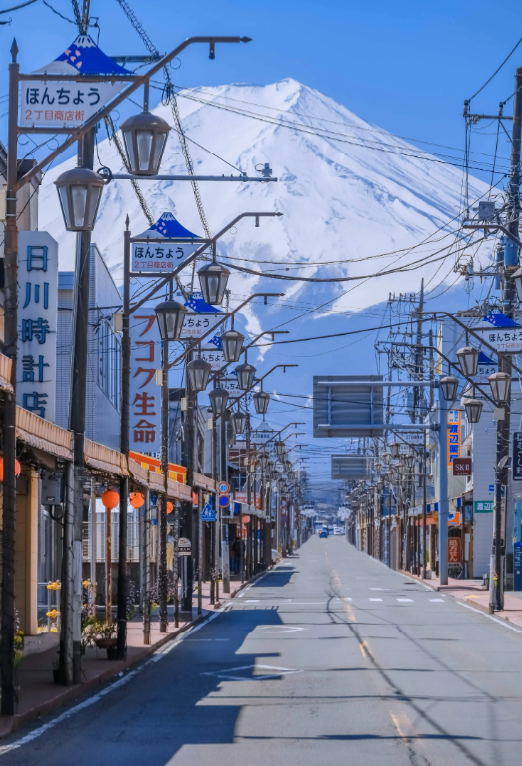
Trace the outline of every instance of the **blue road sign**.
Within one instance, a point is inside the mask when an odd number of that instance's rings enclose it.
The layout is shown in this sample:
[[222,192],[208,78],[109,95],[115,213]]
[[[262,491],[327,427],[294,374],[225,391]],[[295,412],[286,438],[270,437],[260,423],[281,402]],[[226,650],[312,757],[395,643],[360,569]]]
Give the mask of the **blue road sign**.
[[227,495],[223,494],[219,496],[219,500],[218,500],[220,507],[228,507],[230,503],[230,497]]
[[216,516],[215,512],[210,503],[207,503],[201,513],[201,520],[208,522],[216,522]]

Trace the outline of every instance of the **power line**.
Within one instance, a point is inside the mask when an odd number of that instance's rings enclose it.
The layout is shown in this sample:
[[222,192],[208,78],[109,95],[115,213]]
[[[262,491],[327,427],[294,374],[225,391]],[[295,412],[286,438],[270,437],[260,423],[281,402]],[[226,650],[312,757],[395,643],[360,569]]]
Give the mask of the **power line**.
[[509,59],[519,46],[522,41],[522,36],[505,59],[497,69],[491,76],[467,102],[469,104],[493,79],[503,67]]

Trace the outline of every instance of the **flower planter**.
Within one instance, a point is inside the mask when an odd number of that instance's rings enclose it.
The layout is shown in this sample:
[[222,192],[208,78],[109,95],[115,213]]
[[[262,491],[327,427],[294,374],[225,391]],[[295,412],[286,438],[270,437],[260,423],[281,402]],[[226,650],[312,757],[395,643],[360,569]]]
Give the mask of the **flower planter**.
[[98,638],[95,643],[98,648],[107,650],[107,659],[117,659],[117,637],[110,637],[108,638]]

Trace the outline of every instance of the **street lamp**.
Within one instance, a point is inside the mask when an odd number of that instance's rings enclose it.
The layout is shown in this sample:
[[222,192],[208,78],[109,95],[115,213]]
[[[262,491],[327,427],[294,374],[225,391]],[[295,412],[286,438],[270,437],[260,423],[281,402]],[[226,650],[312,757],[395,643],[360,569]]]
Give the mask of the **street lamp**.
[[181,304],[173,300],[167,300],[155,306],[155,311],[157,318],[161,339],[164,341],[170,341],[179,340],[185,316],[188,312],[186,308]]
[[269,454],[265,451],[261,451],[258,456],[259,463],[262,471],[265,472],[269,466],[270,462]]
[[474,398],[464,398],[464,406],[468,423],[474,424],[479,422],[483,406],[483,402]]
[[129,166],[132,174],[144,176],[154,176],[158,174],[170,127],[167,122],[160,117],[147,111],[137,114],[126,119],[121,126]]
[[462,373],[464,377],[469,378],[473,377],[477,374],[479,355],[479,350],[470,346],[465,346],[457,351],[456,355],[459,362]]
[[187,373],[192,391],[194,393],[198,393],[205,390],[207,386],[209,377],[211,370],[211,364],[200,358],[196,358],[187,364]]
[[277,458],[280,459],[283,457],[285,450],[285,446],[284,441],[279,440],[274,443]]
[[87,168],[74,168],[60,174],[55,183],[57,189],[65,225],[66,231],[93,231],[104,183],[100,175]]
[[234,329],[234,317],[232,314],[231,325],[231,329],[224,332],[220,337],[224,358],[227,363],[234,363],[239,361],[241,354],[245,337],[242,333]]
[[203,299],[208,305],[221,305],[227,285],[230,274],[230,270],[225,266],[217,262],[216,257],[215,245],[214,243],[213,258],[211,262],[206,264],[198,271],[198,275]]
[[410,472],[413,468],[415,459],[415,455],[413,454],[408,454],[404,456],[405,464]]
[[444,377],[440,380],[440,383],[444,400],[451,402],[455,400],[457,394],[458,384],[458,379],[453,376],[449,375]]
[[243,412],[239,411],[232,414],[231,419],[235,434],[242,434],[245,432],[247,415]]
[[389,446],[392,459],[393,458],[395,458],[399,457],[400,451],[400,442],[393,442],[389,444]]
[[262,390],[261,391],[254,393],[252,398],[253,398],[256,413],[262,415],[266,414],[268,406],[270,399],[270,395]]
[[229,394],[227,390],[216,387],[209,393],[209,397],[212,410],[214,416],[217,417],[223,415],[226,410],[227,403]]
[[490,385],[493,397],[495,403],[499,404],[506,403],[509,399],[511,382],[511,378],[509,374],[504,372],[495,372],[487,378]]
[[237,366],[235,371],[237,376],[239,390],[247,391],[251,389],[253,384],[254,378],[257,369],[246,361],[242,364]]
[[379,462],[375,462],[374,465],[374,472],[380,474],[382,468],[382,464]]

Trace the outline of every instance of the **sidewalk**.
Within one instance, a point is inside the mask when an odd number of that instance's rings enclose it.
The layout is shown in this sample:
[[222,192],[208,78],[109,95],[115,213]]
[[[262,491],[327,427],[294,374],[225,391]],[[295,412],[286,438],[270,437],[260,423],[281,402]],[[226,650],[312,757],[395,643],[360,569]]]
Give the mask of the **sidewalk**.
[[[454,598],[461,600],[485,613],[489,613],[489,592],[484,589],[481,580],[459,580],[448,577],[448,585],[440,585],[439,578],[434,578],[423,580],[418,576],[400,569],[400,574],[417,580],[433,590],[446,593]],[[504,597],[504,610],[495,612],[494,616],[522,629],[522,593],[506,591]]]
[[[157,613],[151,619],[151,645],[143,645],[143,618],[140,614],[127,624],[127,657],[124,661],[108,660],[106,650],[88,647],[82,658],[82,683],[71,687],[55,684],[53,680],[53,668],[58,655],[57,647],[22,658],[18,670],[18,679],[14,681],[19,688],[19,699],[16,716],[0,718],[0,739],[5,736],[105,683],[112,677],[141,661],[181,633],[205,619],[219,607],[210,604],[210,582],[203,583],[202,615],[197,615],[197,590],[193,596],[193,611],[194,619],[190,622],[179,622],[179,628],[174,628],[174,607],[169,607],[169,622],[167,633],[160,633]],[[230,594],[225,594],[226,600],[233,597],[243,586],[236,578],[232,578]],[[220,597],[223,598],[222,586],[220,582]]]

